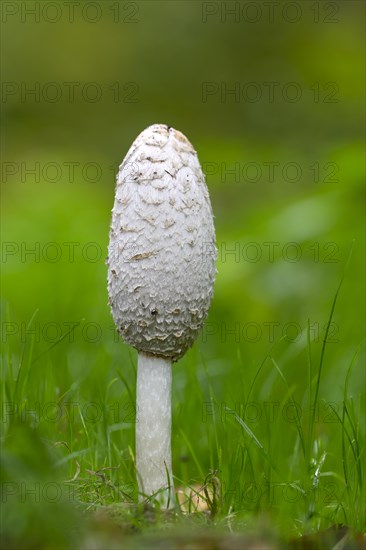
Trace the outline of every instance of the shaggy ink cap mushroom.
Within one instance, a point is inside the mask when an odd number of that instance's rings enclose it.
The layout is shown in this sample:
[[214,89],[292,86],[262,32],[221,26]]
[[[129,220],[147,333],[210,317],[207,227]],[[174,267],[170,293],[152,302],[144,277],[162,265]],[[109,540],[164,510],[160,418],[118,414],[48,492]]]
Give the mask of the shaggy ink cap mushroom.
[[171,463],[171,397],[172,363],[182,357],[194,341],[207,315],[211,301],[216,270],[215,263],[217,254],[212,211],[208,192],[196,152],[186,137],[180,132],[166,125],[156,124],[147,128],[136,138],[119,169],[113,210],[108,253],[108,289],[110,306],[116,326],[123,339],[138,350],[136,441],[136,466],[140,498],[160,495],[160,502],[167,507],[174,505],[174,492]]
[[108,288],[113,317],[118,330],[126,342],[143,352],[175,361],[182,357],[194,341],[207,315],[212,297],[215,274],[216,247],[212,211],[207,188],[197,155],[187,138],[180,132],[166,125],[156,124],[144,130],[133,143],[119,169],[110,235]]

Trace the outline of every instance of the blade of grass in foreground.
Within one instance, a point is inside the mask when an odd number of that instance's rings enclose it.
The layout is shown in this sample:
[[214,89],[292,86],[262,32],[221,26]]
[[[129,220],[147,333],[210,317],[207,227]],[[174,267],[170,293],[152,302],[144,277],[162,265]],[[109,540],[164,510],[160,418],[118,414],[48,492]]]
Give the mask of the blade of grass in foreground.
[[122,372],[120,368],[118,368],[117,371],[118,376],[121,381],[124,385],[127,391],[131,403],[135,403],[136,400],[131,390],[130,386],[127,381],[127,380]]
[[[213,414],[213,425],[214,437],[216,449],[216,453],[218,462],[217,467],[219,471],[221,471],[222,463],[222,449],[219,442],[219,438],[218,434],[217,425],[216,414]],[[205,358],[202,353],[201,359],[206,378],[206,383],[209,390],[210,402],[213,403],[217,403],[218,400],[215,394],[213,387],[211,383]],[[215,461],[213,455],[212,447],[210,445],[210,459],[211,469],[214,469],[215,465]]]
[[185,433],[181,428],[180,432],[191,454],[202,479],[206,478],[205,477],[205,474],[204,474],[195,452]]
[[[28,378],[30,369],[32,363],[32,359],[35,337],[34,333],[31,333],[30,348],[28,353],[27,362],[26,359],[26,349],[27,345],[25,342],[24,345],[23,350],[21,355],[20,364],[16,379],[14,393],[14,401],[18,403],[22,400],[23,392],[23,388],[25,387],[27,378]],[[26,328],[26,334],[29,334],[32,324],[39,310],[37,308],[33,314]]]
[[259,375],[267,360],[271,358],[272,354],[272,352],[278,343],[279,343],[283,340],[284,340],[285,336],[282,336],[279,340],[279,341],[274,343],[260,364],[249,388],[249,391],[247,396],[246,401],[249,402],[250,397],[255,385],[257,379]]
[[[349,380],[354,366],[358,357],[359,351],[359,347],[354,354],[352,358],[351,362],[347,371],[344,390],[343,401],[342,424],[343,426],[345,422],[346,410],[346,405],[348,394]],[[342,455],[343,469],[346,485],[348,488],[348,469],[346,453],[345,442],[345,430],[342,430]]]
[[347,271],[349,266],[354,246],[354,242],[353,240],[351,247],[345,267],[344,271],[334,297],[333,300],[329,317],[326,327],[325,335],[323,340],[319,365],[316,383],[314,398],[311,409],[311,415],[309,421],[309,440],[311,445],[313,438],[314,425],[315,417],[315,413],[317,405],[322,371],[323,367],[325,354],[325,350],[330,329],[339,293],[341,288]]
[[[288,383],[280,368],[274,359],[271,357],[271,361],[274,366],[285,384],[292,404],[293,404],[295,411],[297,411],[297,407],[291,391]],[[305,457],[305,447],[304,438],[300,421],[299,416],[300,415],[296,415],[296,424],[301,444],[302,450]]]
[[[351,260],[354,246],[354,242],[353,240],[342,276],[333,299],[331,308],[322,345],[318,371],[316,378],[316,382],[314,395],[313,399],[313,368],[311,350],[310,327],[310,321],[308,321],[307,337],[308,353],[308,367],[309,371],[308,378],[309,406],[309,413],[308,436],[306,451],[306,457],[308,469],[308,473],[312,471],[312,454],[314,431],[314,425],[319,393],[320,383],[323,367],[325,355],[325,351],[329,333],[338,297],[347,271]],[[315,502],[312,498],[307,504],[308,510],[308,518],[312,517],[314,513]],[[314,473],[313,483],[316,483],[316,478]]]
[[308,417],[309,421],[308,428],[308,434],[306,452],[307,450],[306,460],[306,464],[310,466],[310,461],[312,445],[311,423],[312,421],[312,393],[313,379],[312,354],[311,344],[310,329],[310,319],[308,319],[307,326],[307,333],[308,365]]
[[[14,381],[13,374],[12,349],[10,339],[7,339],[7,374],[5,378],[5,360],[1,362],[2,368],[1,376],[4,381],[4,387],[3,403],[6,403],[7,401],[12,402],[13,400]],[[11,326],[10,309],[9,305],[7,302],[6,314],[6,318],[7,326]]]
[[[34,358],[32,362],[32,364],[39,360],[42,357],[47,354],[54,348],[64,340],[80,325],[81,321],[80,320],[77,324],[73,324],[71,328],[64,334],[54,342],[45,350]],[[83,322],[86,319],[82,319]]]
[[[362,487],[362,479],[361,458],[361,454],[358,441],[357,432],[356,428],[352,419],[349,413],[346,402],[344,404],[344,413],[348,420],[351,427],[353,437],[354,445],[353,444],[350,437],[343,424],[343,428],[349,441],[354,457],[357,470],[358,478],[359,482],[359,486]],[[342,423],[342,421],[340,418],[337,413],[337,416]]]
[[237,413],[228,407],[225,407],[225,410],[232,414],[235,419],[243,429],[245,433],[246,433],[259,449],[262,456],[269,464],[274,471],[279,475],[279,473],[272,461],[265,450],[264,447],[241,417],[237,415]]

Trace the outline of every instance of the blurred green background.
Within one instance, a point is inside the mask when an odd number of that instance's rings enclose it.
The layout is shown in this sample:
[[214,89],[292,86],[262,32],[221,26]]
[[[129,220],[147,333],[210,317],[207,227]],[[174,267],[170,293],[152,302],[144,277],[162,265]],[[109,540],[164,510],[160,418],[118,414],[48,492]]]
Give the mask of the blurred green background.
[[[186,483],[204,473],[217,466],[216,454],[220,456],[223,482],[236,478],[229,463],[234,445],[230,433],[221,425],[223,441],[211,443],[217,431],[201,422],[201,414],[210,398],[233,409],[245,402],[254,379],[251,400],[259,403],[286,400],[287,390],[267,354],[271,353],[280,367],[297,402],[303,405],[308,376],[307,326],[309,322],[314,366],[318,364],[331,306],[353,244],[353,250],[332,321],[319,390],[323,418],[331,401],[341,415],[346,372],[356,351],[360,352],[349,378],[348,394],[358,411],[364,410],[364,128],[364,2],[358,2],[182,2],[105,2],[59,2],[2,2],[2,190],[1,213],[2,247],[2,399],[6,410],[2,426],[7,481],[73,478],[76,459],[82,470],[126,464],[122,479],[132,480],[133,424],[123,420],[133,402],[136,353],[116,337],[107,303],[105,259],[117,168],[137,134],[153,122],[166,123],[184,132],[196,148],[206,176],[214,212],[219,256],[215,294],[207,323],[194,348],[174,368],[173,458],[175,475]],[[55,422],[45,421],[36,409],[44,403],[96,403],[102,407],[119,402],[118,419],[112,423],[110,411],[84,430],[81,420],[62,414]],[[22,538],[32,526],[36,507],[22,503],[17,490],[15,497],[7,500],[6,531]],[[321,428],[326,442],[334,443],[327,468],[342,472],[340,424],[334,423]],[[44,441],[64,449],[63,456],[42,458]],[[266,446],[271,437],[266,423],[250,425]],[[291,452],[282,438],[278,457]],[[281,433],[294,427],[283,421],[276,426]],[[21,406],[35,412],[20,417]],[[14,516],[24,519],[13,528]],[[37,474],[37,463],[46,464]]]

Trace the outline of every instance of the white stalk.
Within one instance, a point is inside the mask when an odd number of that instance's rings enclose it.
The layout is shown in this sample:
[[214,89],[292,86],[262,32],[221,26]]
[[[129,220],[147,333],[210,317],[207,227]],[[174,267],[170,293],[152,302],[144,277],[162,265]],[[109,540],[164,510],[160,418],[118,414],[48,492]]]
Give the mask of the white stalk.
[[136,467],[140,501],[144,500],[147,496],[156,495],[157,500],[164,506],[174,507],[174,490],[172,474],[171,453],[171,400],[172,366],[171,360],[149,355],[139,352],[138,359],[136,398]]

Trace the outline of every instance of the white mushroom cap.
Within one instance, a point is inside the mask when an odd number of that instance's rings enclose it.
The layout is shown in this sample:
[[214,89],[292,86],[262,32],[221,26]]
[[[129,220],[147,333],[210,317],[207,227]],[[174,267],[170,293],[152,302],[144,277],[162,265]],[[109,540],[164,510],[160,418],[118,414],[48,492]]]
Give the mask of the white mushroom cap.
[[193,343],[207,315],[212,296],[216,271],[215,264],[217,254],[212,211],[208,192],[196,152],[183,134],[167,125],[155,124],[144,130],[133,143],[119,169],[112,218],[108,256],[108,288],[111,310],[118,331],[125,340],[140,351],[175,361],[181,357]]

